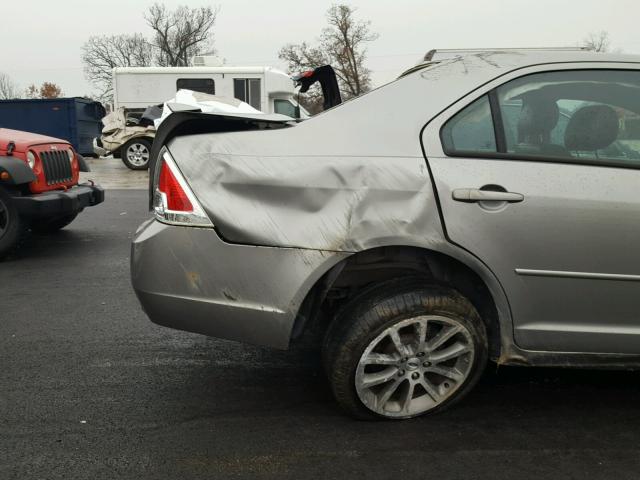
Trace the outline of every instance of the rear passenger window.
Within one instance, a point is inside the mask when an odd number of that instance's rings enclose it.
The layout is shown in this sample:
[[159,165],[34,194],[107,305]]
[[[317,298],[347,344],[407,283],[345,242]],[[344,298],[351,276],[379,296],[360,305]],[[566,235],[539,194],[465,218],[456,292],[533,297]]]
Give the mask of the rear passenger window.
[[454,153],[478,153],[483,154],[496,152],[496,145],[494,129],[490,105],[487,96],[483,96],[458,113],[447,122],[442,130],[442,139],[445,152],[449,154]]
[[544,158],[574,160],[583,163],[601,163],[625,166],[640,166],[640,73],[635,71],[609,70],[576,70],[539,73],[520,78],[499,87],[497,93],[504,130],[506,153],[516,156],[523,155]]

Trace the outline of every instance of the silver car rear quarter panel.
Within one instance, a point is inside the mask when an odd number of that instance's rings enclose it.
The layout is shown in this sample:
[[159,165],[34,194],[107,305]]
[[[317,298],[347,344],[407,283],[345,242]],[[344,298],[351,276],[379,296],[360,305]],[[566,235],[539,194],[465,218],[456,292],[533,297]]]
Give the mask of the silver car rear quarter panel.
[[218,337],[280,348],[288,347],[292,327],[299,307],[309,289],[328,269],[349,254],[305,249],[260,247],[228,244],[221,240],[213,229],[170,226],[151,219],[137,230],[132,246],[131,269],[134,289],[145,311],[152,321],[161,325]]
[[[400,241],[404,244],[422,244],[439,231],[437,206],[433,194],[426,165],[423,158],[346,157],[269,157],[214,154],[183,168],[204,208],[225,240],[235,243],[324,250],[355,252]],[[169,146],[173,154],[175,143]]]

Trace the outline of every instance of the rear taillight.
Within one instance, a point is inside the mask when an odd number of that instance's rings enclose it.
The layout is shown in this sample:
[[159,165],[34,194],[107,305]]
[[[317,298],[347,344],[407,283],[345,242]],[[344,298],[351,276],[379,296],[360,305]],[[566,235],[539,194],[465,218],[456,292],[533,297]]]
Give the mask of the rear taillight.
[[176,211],[189,212],[193,212],[193,205],[189,200],[184,190],[176,178],[167,162],[162,162],[159,174],[158,191],[164,193],[168,210]]
[[203,227],[213,227],[212,223],[194,196],[167,149],[163,148],[159,156],[154,175],[154,196],[153,207],[156,218],[162,222],[177,225],[183,225]]

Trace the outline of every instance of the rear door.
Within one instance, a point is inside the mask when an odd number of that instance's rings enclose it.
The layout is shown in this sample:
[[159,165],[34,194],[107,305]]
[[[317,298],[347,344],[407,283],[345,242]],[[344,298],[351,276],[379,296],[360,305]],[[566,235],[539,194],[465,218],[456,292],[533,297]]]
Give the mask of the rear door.
[[618,353],[640,353],[640,70],[602,64],[586,70],[583,65],[554,65],[552,72],[540,67],[490,86],[455,105],[424,129],[422,141],[438,194],[448,239],[476,255],[496,274],[507,295],[512,312],[515,340],[521,348],[543,351]]

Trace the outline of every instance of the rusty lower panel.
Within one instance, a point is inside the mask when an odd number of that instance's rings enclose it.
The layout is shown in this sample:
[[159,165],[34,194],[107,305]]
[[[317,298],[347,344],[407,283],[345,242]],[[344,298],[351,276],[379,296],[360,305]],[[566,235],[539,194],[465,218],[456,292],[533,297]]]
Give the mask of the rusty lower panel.
[[307,292],[323,273],[349,254],[289,248],[276,248],[233,245],[223,242],[213,229],[173,227],[153,220],[141,225],[132,244],[131,270],[133,286],[140,301],[151,320],[161,325],[218,337],[280,348],[288,346],[295,316]]
[[511,342],[504,349],[499,358],[494,359],[498,365],[517,366],[533,366],[540,367],[573,368],[599,369],[640,370],[640,355],[634,354],[611,354],[589,353],[557,352],[528,351],[520,349]]

